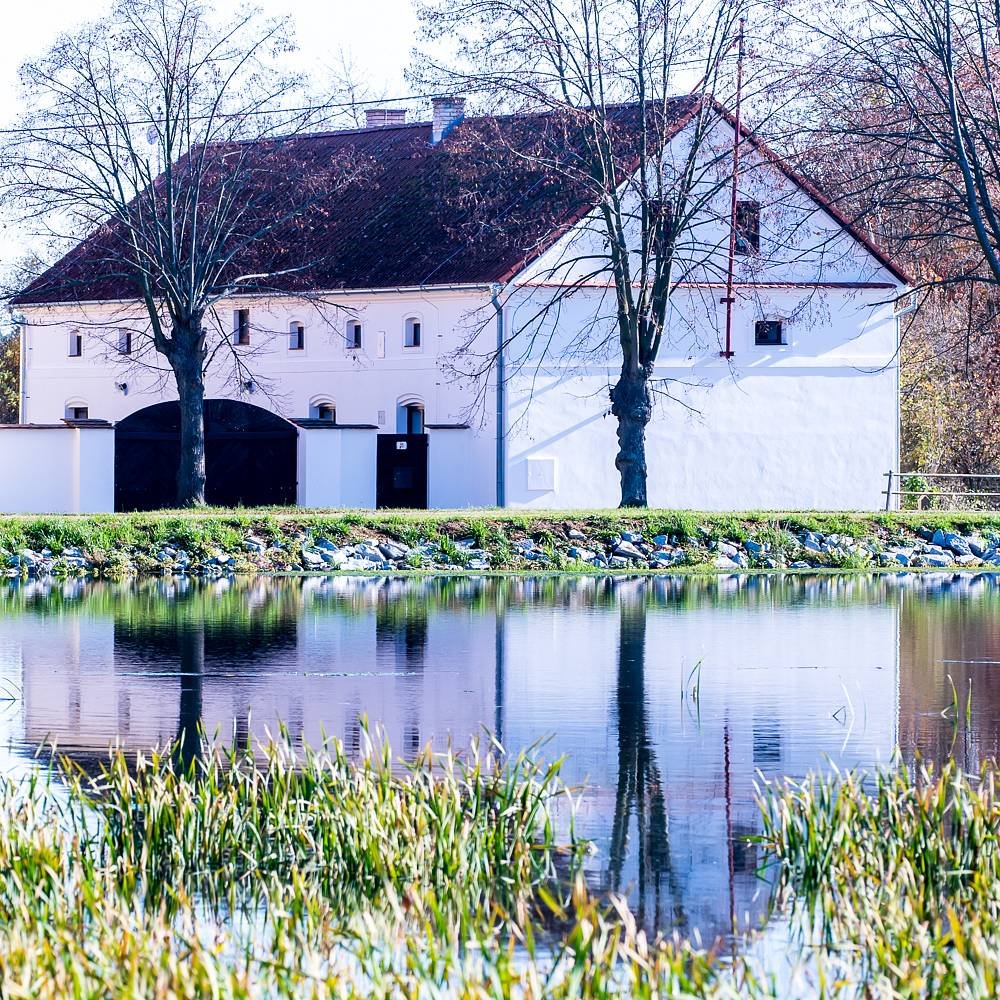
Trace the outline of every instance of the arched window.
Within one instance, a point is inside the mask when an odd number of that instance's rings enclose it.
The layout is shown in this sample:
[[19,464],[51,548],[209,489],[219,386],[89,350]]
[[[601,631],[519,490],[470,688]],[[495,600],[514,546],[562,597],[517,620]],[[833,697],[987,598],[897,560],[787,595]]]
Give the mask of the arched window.
[[65,408],[65,420],[80,421],[89,419],[89,408],[86,403],[80,400],[74,400],[67,402]]
[[362,324],[358,321],[353,320],[347,323],[346,338],[346,347],[350,350],[360,350],[362,347]]
[[82,357],[83,351],[83,334],[78,330],[74,330],[69,333],[68,348],[68,357]]
[[336,423],[336,408],[335,404],[332,400],[324,399],[317,399],[312,402],[310,406],[310,418],[317,419]]
[[397,406],[397,434],[424,434],[424,405],[416,399],[401,400]]
[[422,341],[422,325],[420,319],[415,317],[410,317],[405,320],[404,327],[404,347],[411,348],[420,348]]
[[305,327],[301,322],[293,321],[289,327],[289,350],[298,351],[303,351],[305,344]]

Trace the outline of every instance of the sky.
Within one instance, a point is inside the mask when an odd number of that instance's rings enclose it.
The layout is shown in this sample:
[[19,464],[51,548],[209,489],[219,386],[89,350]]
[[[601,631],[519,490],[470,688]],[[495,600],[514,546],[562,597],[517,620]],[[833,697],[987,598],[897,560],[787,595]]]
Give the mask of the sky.
[[[322,73],[324,65],[336,64],[340,48],[346,50],[380,92],[385,87],[388,96],[407,93],[402,77],[418,28],[410,0],[256,0],[254,4],[270,15],[289,14],[295,25],[303,67],[308,72]],[[86,21],[98,19],[109,5],[105,0],[33,0],[29,3],[9,4],[4,14],[4,30],[0,34],[0,127],[10,124],[17,111],[17,70],[22,63],[44,53],[60,33]],[[226,13],[227,0],[215,0],[220,13]]]

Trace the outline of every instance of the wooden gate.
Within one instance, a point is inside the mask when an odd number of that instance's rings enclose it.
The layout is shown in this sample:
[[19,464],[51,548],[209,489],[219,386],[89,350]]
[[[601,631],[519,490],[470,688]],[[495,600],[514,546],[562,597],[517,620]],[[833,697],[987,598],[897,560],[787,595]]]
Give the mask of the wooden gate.
[[[205,402],[206,460],[206,502],[221,507],[291,505],[296,503],[297,479],[296,460],[297,428],[271,412],[237,400],[213,399]],[[119,511],[159,509],[176,506],[176,477],[180,459],[180,404],[168,401],[145,408],[117,423],[115,430],[115,509]]]

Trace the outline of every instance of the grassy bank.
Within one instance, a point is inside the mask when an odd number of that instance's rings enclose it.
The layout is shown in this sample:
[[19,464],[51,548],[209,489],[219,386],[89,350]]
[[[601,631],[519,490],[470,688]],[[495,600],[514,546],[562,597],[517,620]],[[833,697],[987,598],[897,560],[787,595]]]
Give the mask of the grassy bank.
[[[122,515],[0,517],[0,564],[29,575],[33,561],[52,559],[54,573],[112,576],[170,571],[271,572],[311,570],[526,570],[665,569],[678,570],[808,568],[854,569],[897,564],[892,550],[924,544],[936,530],[1000,539],[1000,515],[979,513],[903,513],[783,512],[709,513],[664,510],[535,512],[486,510],[454,511],[202,510]],[[810,533],[823,545],[802,544]]]

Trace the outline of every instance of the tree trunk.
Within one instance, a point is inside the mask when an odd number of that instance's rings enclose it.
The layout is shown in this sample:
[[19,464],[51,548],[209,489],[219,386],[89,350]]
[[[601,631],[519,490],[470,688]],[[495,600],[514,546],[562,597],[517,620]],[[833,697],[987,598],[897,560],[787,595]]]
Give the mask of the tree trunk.
[[612,411],[618,422],[617,432],[619,448],[615,463],[621,477],[621,498],[620,507],[647,507],[647,472],[645,448],[645,433],[652,414],[652,400],[649,385],[649,370],[641,369],[635,372],[623,370],[618,381],[611,391]]
[[180,460],[177,476],[177,503],[181,508],[205,505],[206,472],[205,457],[204,386],[200,345],[196,348],[184,348],[170,359],[176,378],[180,410]]

